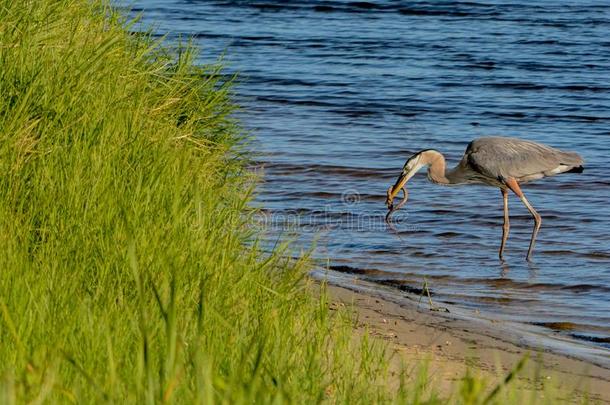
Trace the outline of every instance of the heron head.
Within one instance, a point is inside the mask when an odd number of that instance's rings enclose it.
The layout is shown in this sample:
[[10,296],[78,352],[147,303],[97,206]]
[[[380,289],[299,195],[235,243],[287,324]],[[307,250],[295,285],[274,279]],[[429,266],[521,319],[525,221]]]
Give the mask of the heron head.
[[424,155],[426,151],[422,151],[417,153],[412,156],[406,161],[402,171],[395,183],[388,191],[387,197],[386,204],[388,208],[392,208],[394,199],[399,192],[405,185],[423,166],[427,165],[427,162],[425,162]]

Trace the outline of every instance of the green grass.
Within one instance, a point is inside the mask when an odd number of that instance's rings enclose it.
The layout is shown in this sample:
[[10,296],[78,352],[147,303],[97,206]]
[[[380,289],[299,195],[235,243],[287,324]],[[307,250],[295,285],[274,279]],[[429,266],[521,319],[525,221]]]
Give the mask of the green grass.
[[[256,235],[248,225],[253,213],[247,203],[256,180],[245,169],[247,154],[241,132],[232,118],[231,87],[216,66],[195,67],[192,47],[165,48],[149,36],[129,34],[126,21],[103,1],[70,0],[0,1],[0,403],[192,403],[333,403],[424,402],[435,394],[424,395],[421,380],[405,380],[400,389],[388,389],[388,363],[381,344],[353,337],[350,318],[344,311],[331,317],[324,292],[316,296],[306,277],[307,262],[289,260],[280,247],[270,256],[257,250]],[[472,396],[483,389],[482,381],[467,379],[456,391],[455,402],[473,403]]]
[[245,161],[239,129],[231,119],[230,84],[223,80],[216,66],[195,67],[190,47],[164,48],[146,35],[128,35],[123,20],[104,3],[74,0],[17,2],[2,0],[0,4],[0,231],[0,372],[1,402],[51,401],[152,403],[157,402],[316,402],[329,398],[336,402],[369,401],[384,398],[375,357],[382,353],[353,343],[348,328],[331,323],[324,300],[314,299],[304,278],[304,263],[284,261],[279,251],[269,258],[260,253],[247,223],[252,212],[246,207],[254,179],[244,170]]

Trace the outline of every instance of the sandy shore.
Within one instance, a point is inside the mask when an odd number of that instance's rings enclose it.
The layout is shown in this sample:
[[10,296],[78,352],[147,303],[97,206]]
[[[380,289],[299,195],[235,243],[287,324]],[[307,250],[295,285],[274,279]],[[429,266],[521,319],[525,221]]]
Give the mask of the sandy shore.
[[347,288],[330,285],[328,289],[331,300],[331,310],[339,306],[352,307],[356,312],[358,323],[357,332],[361,334],[366,328],[374,335],[388,342],[392,352],[391,367],[398,371],[403,363],[412,364],[414,359],[427,361],[431,384],[444,395],[450,395],[453,383],[464,376],[466,370],[489,381],[500,381],[529,352],[530,359],[518,376],[521,391],[540,398],[545,396],[545,386],[562,393],[564,399],[570,402],[587,398],[595,403],[610,403],[610,369],[605,366],[564,354],[549,352],[547,348],[537,347],[533,340],[523,339],[520,331],[511,332],[509,328],[498,328],[496,322],[489,320],[480,322],[461,318],[451,313],[431,311],[427,301],[394,300],[389,296],[354,286]]

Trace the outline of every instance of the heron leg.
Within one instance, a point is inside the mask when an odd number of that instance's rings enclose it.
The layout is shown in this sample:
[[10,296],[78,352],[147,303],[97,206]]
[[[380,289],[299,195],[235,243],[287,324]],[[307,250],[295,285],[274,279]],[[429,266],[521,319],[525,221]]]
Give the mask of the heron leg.
[[508,190],[503,188],[501,190],[503,198],[504,220],[503,227],[502,240],[499,252],[499,258],[503,260],[503,254],[507,239],[508,239],[510,228],[508,208]]
[[532,215],[534,219],[534,226],[530,243],[526,259],[531,261],[531,256],[534,248],[537,235],[542,221],[540,216],[526,198],[521,189],[517,181],[513,178],[505,179],[505,184],[520,198],[523,203],[527,208]]

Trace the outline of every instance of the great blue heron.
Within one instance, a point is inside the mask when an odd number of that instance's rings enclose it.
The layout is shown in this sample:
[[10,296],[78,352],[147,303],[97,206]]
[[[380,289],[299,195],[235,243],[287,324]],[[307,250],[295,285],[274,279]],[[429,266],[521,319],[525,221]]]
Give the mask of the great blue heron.
[[[514,192],[522,201],[534,218],[534,226],[526,259],[530,260],[542,219],[522,192],[520,184],[556,174],[574,172],[581,173],[583,169],[583,160],[577,153],[561,151],[546,145],[520,139],[504,137],[483,137],[472,141],[467,147],[462,159],[455,168],[447,170],[444,156],[436,150],[431,149],[420,151],[409,158],[395,184],[388,189],[386,203],[389,210],[388,216],[405,203],[408,195],[404,184],[423,167],[428,166],[428,179],[435,184],[446,185],[469,184],[484,184],[500,188],[503,197],[504,217],[502,240],[499,251],[499,256],[502,260],[505,245],[509,233],[508,190]],[[394,208],[393,201],[401,189],[404,193],[404,198],[398,206]]]

